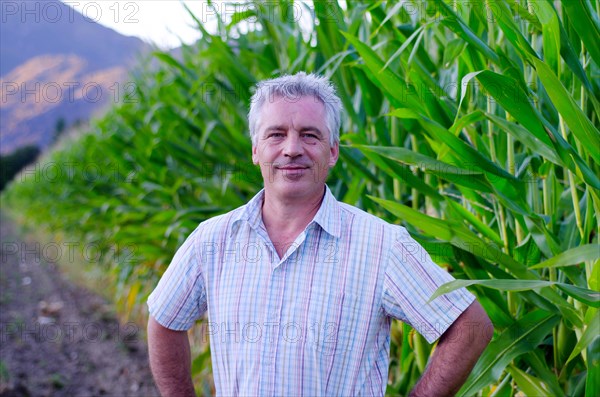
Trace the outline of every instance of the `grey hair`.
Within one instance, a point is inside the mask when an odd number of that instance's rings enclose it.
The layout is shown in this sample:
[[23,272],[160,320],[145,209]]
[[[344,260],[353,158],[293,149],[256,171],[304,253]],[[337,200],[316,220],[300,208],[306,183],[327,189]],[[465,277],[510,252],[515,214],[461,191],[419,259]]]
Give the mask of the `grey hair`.
[[337,96],[335,88],[331,82],[326,78],[315,74],[307,74],[303,71],[293,75],[286,75],[276,78],[259,82],[255,88],[256,90],[251,99],[251,103],[248,115],[249,130],[253,145],[257,145],[257,127],[263,106],[267,100],[271,101],[278,96],[291,101],[296,101],[305,96],[312,96],[324,104],[325,109],[326,125],[329,131],[330,141],[330,147],[339,141],[339,134],[342,105],[340,98]]

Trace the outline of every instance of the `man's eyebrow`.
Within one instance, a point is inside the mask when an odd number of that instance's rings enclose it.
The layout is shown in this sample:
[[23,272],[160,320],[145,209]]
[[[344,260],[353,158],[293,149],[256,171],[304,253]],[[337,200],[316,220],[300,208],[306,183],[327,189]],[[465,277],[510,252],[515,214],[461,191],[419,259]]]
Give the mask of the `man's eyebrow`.
[[273,125],[275,126],[270,126],[265,129],[265,131],[284,131],[287,129],[286,126],[282,125]]
[[319,135],[322,136],[323,134],[320,129],[314,126],[305,126],[307,127],[303,127],[298,131],[301,132],[305,132],[310,131],[314,132]]
[[[320,136],[324,136],[322,132],[318,127],[314,126],[308,126],[300,128],[299,132],[309,132],[307,131],[313,132]],[[273,125],[273,126],[266,127],[265,132],[279,131],[285,131],[288,129],[287,126],[283,125]]]

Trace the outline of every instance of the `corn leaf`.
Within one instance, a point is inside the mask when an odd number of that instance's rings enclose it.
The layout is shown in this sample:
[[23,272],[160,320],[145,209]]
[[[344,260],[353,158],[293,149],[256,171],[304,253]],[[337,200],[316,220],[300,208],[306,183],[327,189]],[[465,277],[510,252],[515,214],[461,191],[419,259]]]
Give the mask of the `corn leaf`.
[[456,395],[463,396],[468,396],[499,379],[504,369],[516,358],[535,349],[546,337],[560,320],[561,317],[539,310],[528,313],[508,328],[497,338],[492,341],[484,351],[467,380]]

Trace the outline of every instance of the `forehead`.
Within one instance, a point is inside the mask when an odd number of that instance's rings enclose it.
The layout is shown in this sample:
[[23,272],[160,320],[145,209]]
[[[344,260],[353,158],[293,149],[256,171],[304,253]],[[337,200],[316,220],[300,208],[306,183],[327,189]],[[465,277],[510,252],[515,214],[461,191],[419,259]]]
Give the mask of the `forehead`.
[[261,117],[262,121],[267,122],[292,120],[297,122],[305,120],[309,120],[313,123],[325,123],[325,117],[326,113],[324,104],[317,98],[313,96],[306,96],[290,98],[279,96],[274,97],[266,100],[261,110]]

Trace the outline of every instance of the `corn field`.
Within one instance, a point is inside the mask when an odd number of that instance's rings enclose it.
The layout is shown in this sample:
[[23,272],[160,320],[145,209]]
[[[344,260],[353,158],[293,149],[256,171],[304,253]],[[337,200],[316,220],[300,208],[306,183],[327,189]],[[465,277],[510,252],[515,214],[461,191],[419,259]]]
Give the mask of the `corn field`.
[[[45,156],[36,173],[11,184],[1,200],[22,223],[60,235],[119,249],[110,259],[97,264],[111,281],[109,288],[124,315],[144,320],[145,301],[179,245],[201,221],[243,205],[263,186],[260,172],[252,163],[246,116],[254,83],[263,79],[304,70],[325,75],[334,82],[345,107],[341,135],[340,159],[327,182],[338,199],[405,227],[457,281],[441,287],[438,294],[467,285],[487,311],[495,327],[494,337],[458,395],[496,396],[598,396],[600,392],[600,251],[598,246],[600,203],[600,115],[600,4],[597,0],[375,1],[315,1],[310,3],[283,0],[267,2],[255,1],[236,8],[212,5],[217,27],[208,31],[206,17],[189,10],[203,36],[196,44],[182,48],[181,58],[162,51],[153,54],[157,68],[148,61],[135,72],[136,89],[84,134]],[[388,396],[407,395],[425,368],[432,347],[406,324],[393,322]],[[204,396],[212,393],[209,346],[198,341],[192,361],[196,390]],[[44,165],[76,165],[56,179],[43,176]]]

